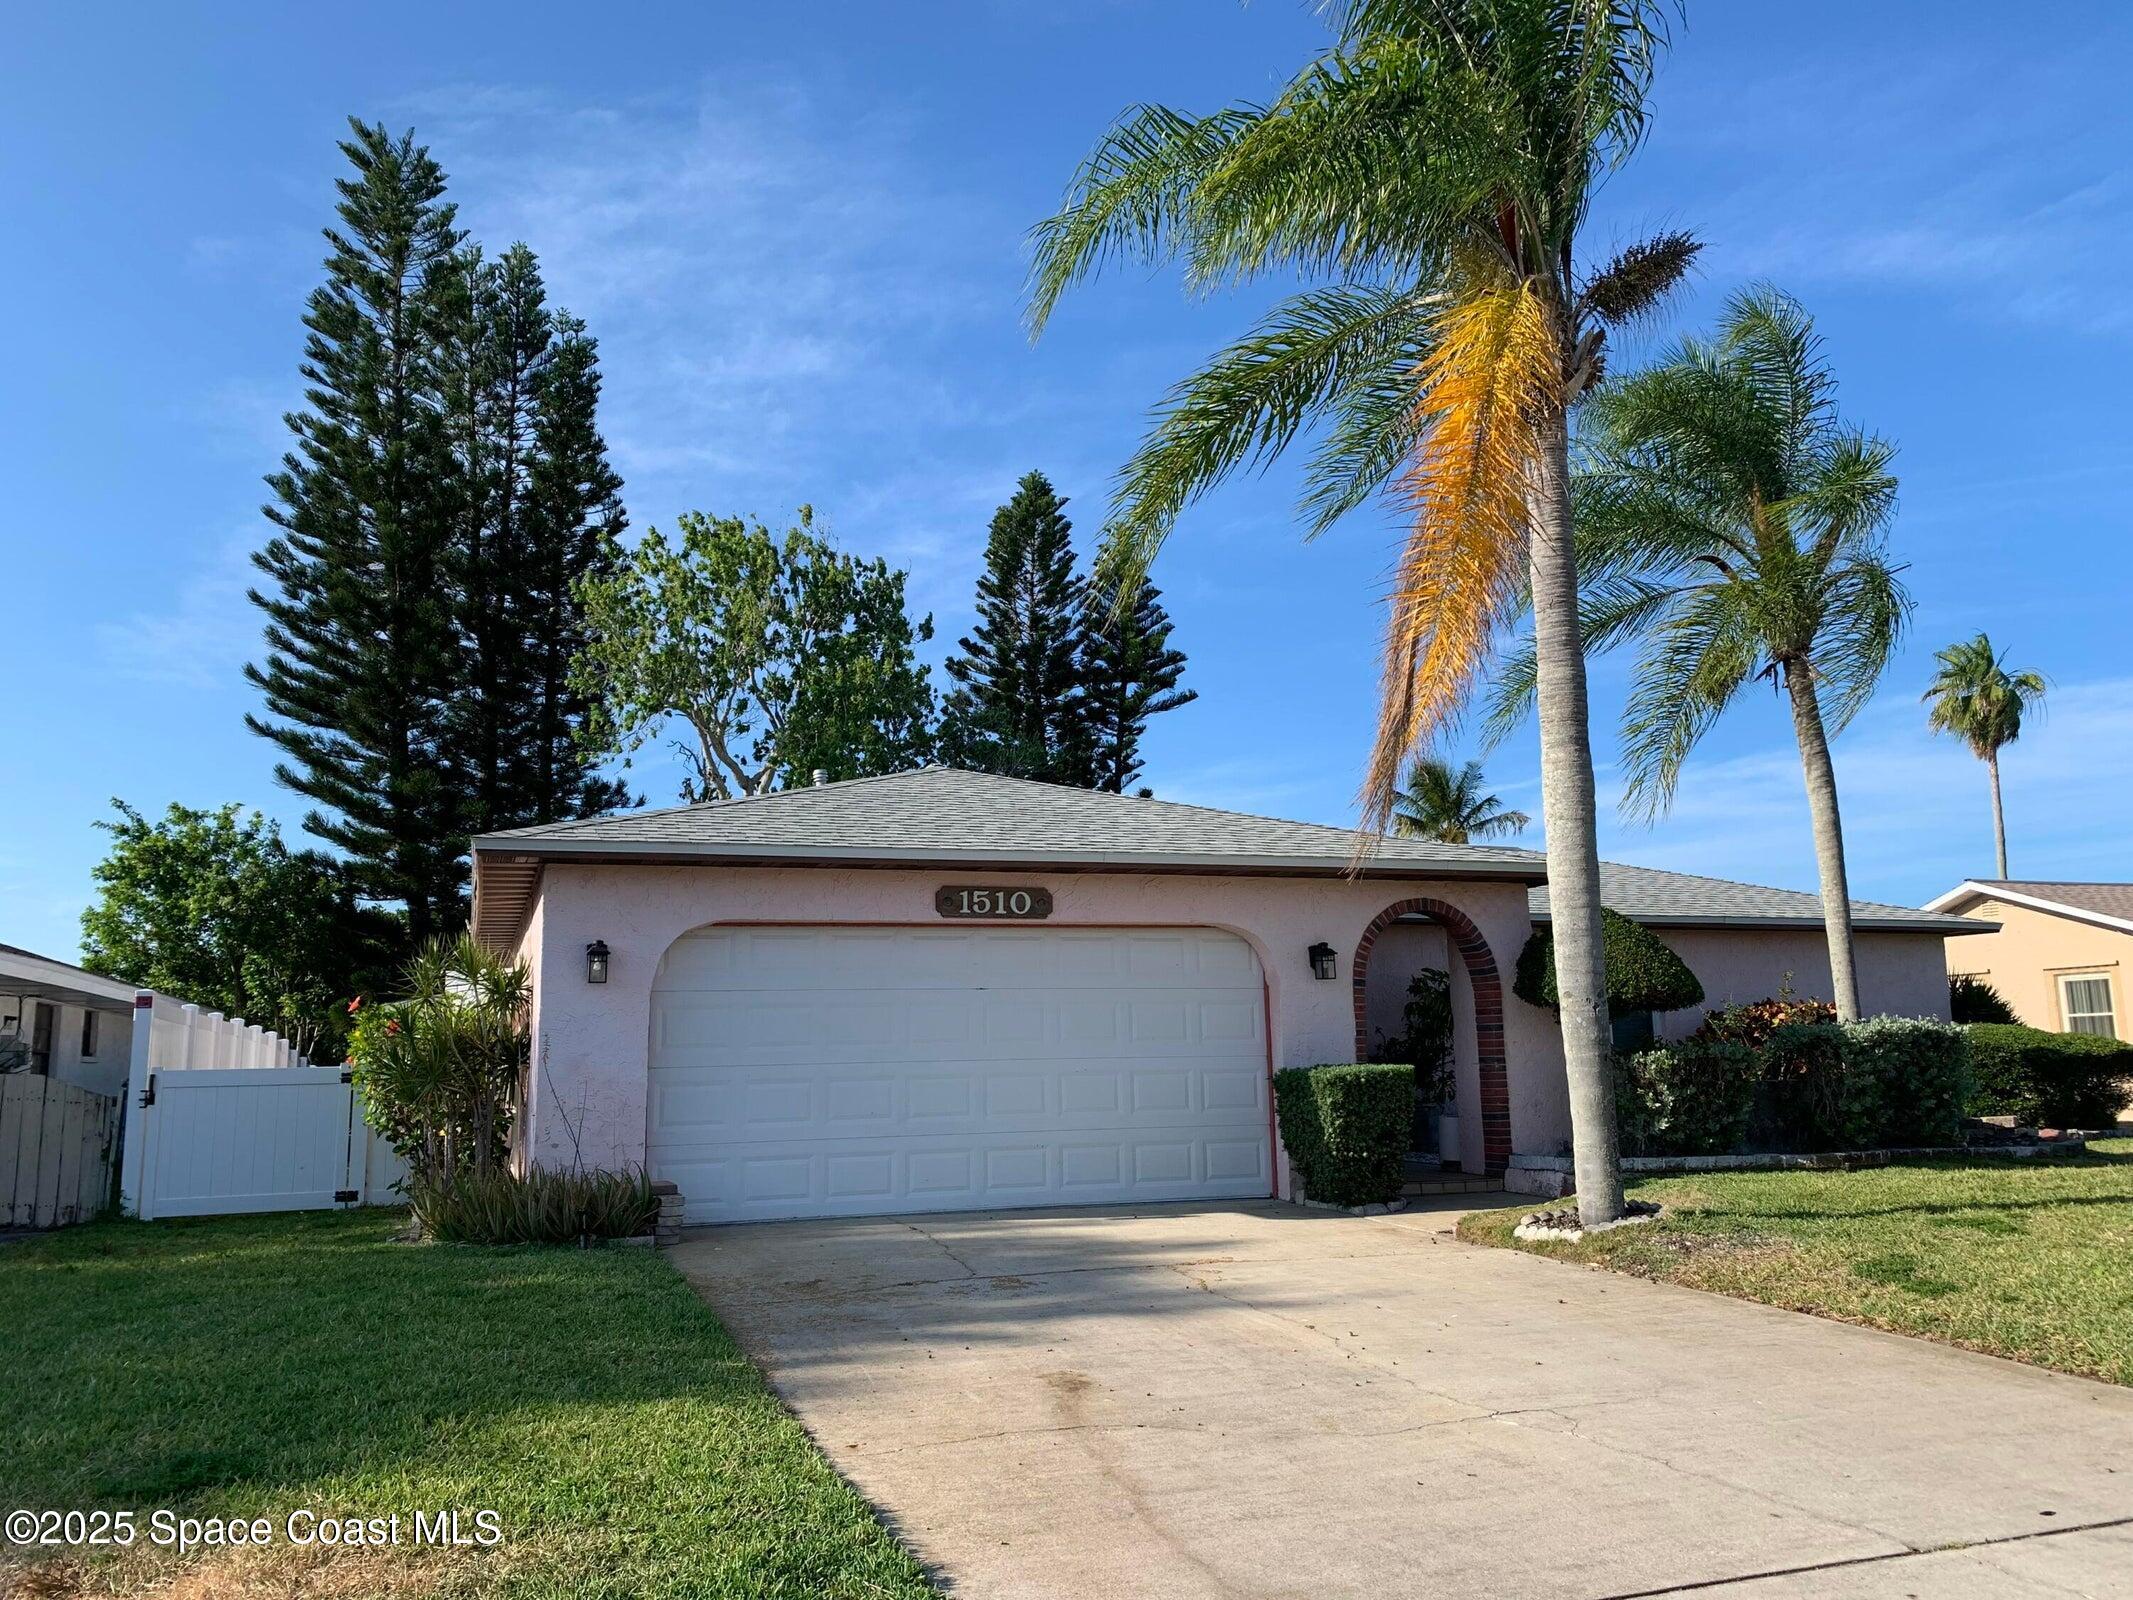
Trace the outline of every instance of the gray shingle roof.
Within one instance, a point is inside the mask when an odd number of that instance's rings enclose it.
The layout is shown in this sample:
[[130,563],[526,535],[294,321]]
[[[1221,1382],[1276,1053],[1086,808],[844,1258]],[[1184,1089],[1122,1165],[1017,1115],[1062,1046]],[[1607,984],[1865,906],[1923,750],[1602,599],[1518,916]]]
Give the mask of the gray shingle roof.
[[2043,901],[2074,911],[2123,923],[2133,922],[2133,884],[2124,882],[1974,879],[1968,881],[1979,890]]
[[[937,766],[880,777],[786,790],[767,795],[555,824],[483,836],[475,845],[483,854],[614,854],[806,859],[950,860],[1308,872],[1345,870],[1362,836],[1347,829],[1261,817],[1157,799],[1141,799]],[[1545,867],[1537,851],[1392,838],[1372,843],[1367,870],[1539,880]]]
[[[1823,920],[1819,895],[1721,879],[1603,862],[1601,866],[1601,903],[1634,921],[1655,926],[1791,925],[1821,929]],[[1954,934],[1989,931],[1991,926],[1969,919],[1880,903],[1852,901],[1854,927],[1871,930],[1937,931]],[[1529,890],[1529,906],[1536,922],[1549,915],[1547,888],[1543,884]]]

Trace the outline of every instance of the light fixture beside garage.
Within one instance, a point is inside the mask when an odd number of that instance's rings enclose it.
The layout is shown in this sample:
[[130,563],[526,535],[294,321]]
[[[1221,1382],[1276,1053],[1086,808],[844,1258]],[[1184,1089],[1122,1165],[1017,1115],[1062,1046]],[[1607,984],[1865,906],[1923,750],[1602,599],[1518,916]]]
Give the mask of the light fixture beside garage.
[[604,984],[608,982],[610,951],[604,940],[595,940],[586,946],[586,981],[590,984]]
[[1324,980],[1333,979],[1336,975],[1336,950],[1329,944],[1322,941],[1311,945],[1307,952],[1314,978]]

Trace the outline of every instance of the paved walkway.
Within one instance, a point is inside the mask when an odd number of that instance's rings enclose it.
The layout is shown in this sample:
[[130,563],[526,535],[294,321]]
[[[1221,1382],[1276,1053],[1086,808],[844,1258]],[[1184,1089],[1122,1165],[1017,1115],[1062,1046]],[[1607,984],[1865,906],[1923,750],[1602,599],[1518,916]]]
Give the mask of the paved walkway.
[[1687,1593],[1743,1597],[2133,1596],[2133,1392],[1809,1317],[1455,1242],[1444,1207],[1373,1220],[1277,1205],[967,1215],[696,1230],[673,1255],[825,1448],[955,1596],[1160,1597],[1617,1597]]

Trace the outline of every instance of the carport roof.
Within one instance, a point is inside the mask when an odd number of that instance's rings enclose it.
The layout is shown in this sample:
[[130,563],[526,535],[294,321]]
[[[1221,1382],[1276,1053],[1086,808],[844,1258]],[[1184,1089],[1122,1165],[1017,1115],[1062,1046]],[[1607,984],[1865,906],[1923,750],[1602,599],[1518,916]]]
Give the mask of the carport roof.
[[1344,829],[933,766],[880,777],[783,790],[768,795],[574,821],[487,835],[475,839],[476,931],[483,939],[509,941],[522,924],[541,864],[551,861],[720,862],[755,865],[944,865],[1005,870],[1034,868],[1318,876],[1347,872],[1364,849],[1363,872],[1372,877],[1455,877],[1537,882],[1544,877],[1544,857],[1534,851],[1370,836]]

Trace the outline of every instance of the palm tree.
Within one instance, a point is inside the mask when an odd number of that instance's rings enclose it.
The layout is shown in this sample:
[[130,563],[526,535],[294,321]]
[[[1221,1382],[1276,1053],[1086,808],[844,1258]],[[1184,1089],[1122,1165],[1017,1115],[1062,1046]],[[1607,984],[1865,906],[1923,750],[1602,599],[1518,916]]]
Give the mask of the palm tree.
[[1447,760],[1424,754],[1416,756],[1409,767],[1404,788],[1396,790],[1391,829],[1400,835],[1458,844],[1524,830],[1532,819],[1525,813],[1504,808],[1496,795],[1483,792],[1484,774],[1479,761],[1469,761],[1456,770]]
[[[1834,410],[1835,383],[1806,312],[1774,290],[1756,289],[1731,298],[1715,340],[1686,339],[1669,359],[1593,395],[1573,495],[1585,589],[1581,626],[1593,649],[1636,636],[1641,643],[1623,723],[1626,811],[1652,818],[1669,808],[1687,755],[1751,679],[1767,680],[1787,698],[1803,768],[1818,866],[1836,1010],[1847,1021],[1860,1015],[1839,800],[1828,743],[1868,701],[1908,617],[1911,601],[1886,558],[1883,532],[1896,504],[1891,445],[1843,423]],[[1502,676],[1492,721],[1501,728],[1526,692],[1531,656],[1513,656]]]
[[1580,1214],[1594,1224],[1623,1214],[1602,969],[1594,792],[1567,488],[1569,411],[1599,374],[1608,331],[1651,311],[1687,271],[1698,246],[1678,232],[1639,243],[1588,275],[1574,247],[1597,184],[1640,143],[1655,64],[1665,42],[1666,0],[1332,0],[1335,42],[1266,105],[1239,104],[1204,117],[1153,105],[1126,112],[1080,169],[1059,212],[1036,229],[1030,319],[1040,331],[1068,288],[1118,258],[1181,263],[1195,291],[1292,273],[1310,285],[1172,390],[1117,485],[1102,560],[1115,581],[1146,570],[1182,510],[1238,469],[1265,465],[1308,430],[1316,436],[1301,513],[1313,535],[1381,493],[1410,529],[1390,594],[1379,730],[1361,796],[1367,826],[1387,823],[1404,759],[1452,723],[1497,634],[1530,590],[1537,618],[1544,808]]
[[1951,733],[1965,740],[1973,754],[1986,763],[1989,772],[1998,878],[2007,880],[2009,873],[1998,757],[1999,750],[2019,737],[2025,715],[2033,711],[2041,716],[2047,681],[2035,671],[2009,672],[1993,650],[1988,635],[1981,631],[1972,639],[1949,646],[1935,654],[1941,667],[1922,699],[1930,705],[1929,726],[1937,733]]

